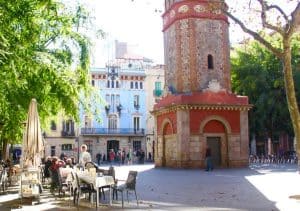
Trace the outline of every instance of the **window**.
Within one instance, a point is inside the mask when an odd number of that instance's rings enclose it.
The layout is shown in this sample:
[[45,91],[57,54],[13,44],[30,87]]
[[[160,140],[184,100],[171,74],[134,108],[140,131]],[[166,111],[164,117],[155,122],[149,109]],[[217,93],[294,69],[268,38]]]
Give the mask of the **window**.
[[140,117],[134,117],[133,119],[134,127],[134,131],[139,131],[140,127]]
[[143,82],[140,82],[140,89],[143,89]]
[[89,116],[85,116],[85,127],[87,128],[91,128],[92,126],[92,121],[90,117]]
[[63,129],[62,133],[65,135],[68,135],[75,136],[74,123],[75,122],[71,119],[70,119],[66,121],[63,121]]
[[110,101],[111,103],[110,99],[110,95],[108,94],[106,94],[106,97],[105,97],[107,105],[110,105]]
[[56,148],[55,150],[56,146],[51,146],[51,153],[50,151],[51,156],[55,156],[56,152]]
[[109,115],[108,122],[108,128],[111,129],[117,129],[117,120],[118,120],[116,115],[111,115],[110,117]]
[[207,58],[208,58],[208,69],[213,69],[214,68],[213,65],[214,67],[213,62],[213,56],[209,54]]
[[135,89],[138,89],[138,82],[135,82]]
[[95,86],[95,82],[96,81],[92,80],[92,86]]
[[155,90],[161,90],[161,83],[162,82],[159,81],[155,82]]
[[112,80],[111,83],[111,88],[114,88],[115,82],[114,84],[114,80]]
[[52,120],[51,123],[51,130],[55,130],[54,131],[57,129],[56,124],[54,120]]
[[111,97],[111,104],[112,112],[116,111],[115,110],[115,105],[116,107],[115,102],[115,95],[112,94]]
[[133,89],[133,82],[131,80],[130,84],[130,88]]
[[133,151],[136,152],[141,149],[141,141],[133,141]]
[[61,146],[61,150],[66,151],[71,151],[72,149],[72,144],[62,144]]
[[119,81],[116,81],[116,88],[119,88]]
[[139,95],[134,95],[134,107],[135,107],[139,106]]
[[110,81],[108,79],[107,84],[107,88],[110,88]]
[[116,106],[120,105],[120,95],[116,95]]

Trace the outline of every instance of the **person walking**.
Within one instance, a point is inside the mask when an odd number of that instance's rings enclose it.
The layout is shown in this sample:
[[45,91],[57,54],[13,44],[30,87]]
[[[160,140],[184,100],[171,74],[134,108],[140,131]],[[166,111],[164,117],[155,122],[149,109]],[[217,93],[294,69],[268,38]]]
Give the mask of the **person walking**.
[[109,160],[111,165],[112,165],[115,159],[115,153],[113,149],[111,149],[109,153]]
[[212,171],[213,169],[212,158],[211,154],[211,150],[208,146],[206,149],[205,159],[206,165],[206,171]]
[[130,148],[127,154],[127,164],[130,165],[132,164],[132,152]]
[[100,166],[102,158],[102,154],[100,153],[101,152],[97,153],[96,157],[97,161],[97,164]]

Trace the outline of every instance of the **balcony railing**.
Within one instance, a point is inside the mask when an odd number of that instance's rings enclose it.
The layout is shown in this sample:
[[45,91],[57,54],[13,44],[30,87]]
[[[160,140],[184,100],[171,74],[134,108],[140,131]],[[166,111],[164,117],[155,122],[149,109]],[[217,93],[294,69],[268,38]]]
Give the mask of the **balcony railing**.
[[132,128],[118,128],[114,129],[108,128],[81,128],[81,134],[84,135],[130,135],[134,136],[135,135],[139,136],[141,135],[145,135],[145,130],[143,129],[139,129],[139,130]]
[[163,92],[163,90],[158,89],[154,89],[153,92],[154,96],[159,97],[161,97]]
[[64,137],[71,137],[75,136],[75,131],[61,131],[61,136]]

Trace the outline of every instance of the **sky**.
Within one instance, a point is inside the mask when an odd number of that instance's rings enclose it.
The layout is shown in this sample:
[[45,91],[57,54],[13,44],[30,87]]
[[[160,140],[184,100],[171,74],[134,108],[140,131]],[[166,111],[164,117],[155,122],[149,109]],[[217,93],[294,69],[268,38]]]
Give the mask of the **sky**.
[[156,63],[163,64],[163,44],[162,21],[163,0],[134,0],[136,1],[128,0],[87,0],[94,11],[94,14],[96,18],[97,27],[98,27],[108,34],[105,39],[99,39],[95,42],[96,46],[93,50],[93,65],[99,67],[104,66],[105,62],[114,58],[114,41],[117,40],[120,42],[127,42],[129,51],[134,54],[140,55],[151,59]]
[[[95,18],[96,26],[106,32],[106,38],[94,40],[94,47],[92,50],[93,55],[92,66],[97,67],[104,67],[106,62],[114,58],[114,44],[115,40],[128,43],[128,48],[131,53],[143,56],[152,59],[155,63],[164,64],[163,36],[162,29],[162,16],[164,9],[164,0],[84,0],[85,4],[87,4]],[[240,29],[233,24],[230,24],[230,42],[237,42],[242,40],[247,37]],[[241,0],[225,0],[230,5],[241,6]],[[292,0],[268,0],[278,3],[288,4],[291,5]],[[240,18],[246,16],[241,12],[240,12]],[[242,11],[240,7],[236,12]]]

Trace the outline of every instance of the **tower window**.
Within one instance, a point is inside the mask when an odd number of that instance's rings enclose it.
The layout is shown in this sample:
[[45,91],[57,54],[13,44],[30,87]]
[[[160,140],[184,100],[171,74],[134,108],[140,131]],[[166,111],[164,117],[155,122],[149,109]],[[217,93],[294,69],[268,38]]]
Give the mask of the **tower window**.
[[213,56],[209,54],[207,58],[208,60],[207,59],[208,63],[208,69],[213,69],[214,67],[213,60]]

